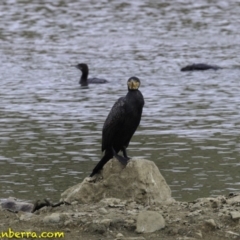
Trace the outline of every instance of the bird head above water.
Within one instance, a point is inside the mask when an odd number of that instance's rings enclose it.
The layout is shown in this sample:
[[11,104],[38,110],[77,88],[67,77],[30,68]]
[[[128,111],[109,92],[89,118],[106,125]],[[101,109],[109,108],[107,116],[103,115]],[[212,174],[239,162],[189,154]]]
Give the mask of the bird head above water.
[[89,70],[88,65],[84,63],[79,63],[81,64],[73,65],[73,66],[80,70],[82,73],[81,77],[80,78],[79,84],[83,86],[87,86],[89,84],[103,84],[109,82],[105,79],[102,79],[94,77],[95,78],[88,78]]
[[139,88],[141,83],[139,79],[140,78],[134,77],[130,77],[132,78],[129,78],[127,83],[129,91],[130,90],[138,90],[138,88]]
[[88,72],[89,71],[88,66],[88,65],[84,63],[80,63],[80,64],[75,65],[76,68],[83,72]]

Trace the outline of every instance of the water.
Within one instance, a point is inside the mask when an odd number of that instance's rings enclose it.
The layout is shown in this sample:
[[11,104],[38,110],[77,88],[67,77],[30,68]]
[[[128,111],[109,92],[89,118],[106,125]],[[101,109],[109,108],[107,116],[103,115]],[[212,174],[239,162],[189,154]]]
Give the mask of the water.
[[[130,156],[144,157],[155,162],[171,188],[173,197],[177,199],[190,201],[197,198],[229,193],[240,190],[239,135],[240,121],[239,92],[240,58],[238,53],[240,49],[239,19],[240,3],[233,1],[176,1],[167,3],[156,1],[134,1],[130,3],[123,1],[49,1],[27,1],[7,0],[1,2],[0,47],[1,60],[0,73],[0,198],[11,196],[33,200],[49,197],[56,202],[64,190],[80,181],[89,174],[101,157],[101,130],[105,119],[113,103],[121,96],[125,95],[127,90],[126,82],[129,77],[135,75],[142,80],[141,90],[146,102],[141,123],[131,142],[128,152]],[[81,74],[72,65],[81,62],[89,63],[90,77],[98,77],[108,79],[111,83],[100,85],[91,85],[87,88],[81,88],[78,83]],[[192,72],[180,72],[180,68],[190,63],[201,62],[217,64],[225,68],[218,71]]]

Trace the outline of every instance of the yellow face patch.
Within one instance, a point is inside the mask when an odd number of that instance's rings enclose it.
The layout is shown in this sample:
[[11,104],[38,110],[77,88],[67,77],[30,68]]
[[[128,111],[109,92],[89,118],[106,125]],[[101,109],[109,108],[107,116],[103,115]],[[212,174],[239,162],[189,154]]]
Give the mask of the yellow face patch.
[[131,89],[135,90],[139,88],[140,84],[140,82],[134,80],[134,79],[130,79],[132,80],[128,81],[128,88]]

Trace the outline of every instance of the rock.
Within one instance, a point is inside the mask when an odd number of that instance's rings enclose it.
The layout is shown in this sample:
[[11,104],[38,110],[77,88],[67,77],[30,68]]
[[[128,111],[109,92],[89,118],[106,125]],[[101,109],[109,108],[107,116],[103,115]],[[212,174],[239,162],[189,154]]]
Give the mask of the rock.
[[203,211],[204,210],[196,210],[196,211],[188,213],[187,216],[187,217],[191,217],[200,215]]
[[98,211],[100,214],[105,214],[103,215],[108,214],[108,211],[104,208],[99,208]]
[[225,201],[229,204],[235,204],[240,202],[240,195],[238,195],[236,196],[228,199]]
[[226,231],[226,235],[224,235],[228,238],[235,238],[240,236],[240,234],[237,233],[232,231]]
[[217,227],[217,226],[214,220],[212,219],[208,219],[210,220],[205,220],[205,224],[211,228],[212,229],[216,229]]
[[141,236],[142,237],[130,237],[123,239],[126,240],[145,240],[145,238]]
[[135,209],[131,210],[127,210],[127,214],[132,215],[137,215],[138,213],[139,212]]
[[119,233],[116,235],[116,239],[121,239],[125,236],[123,234]]
[[154,162],[142,159],[131,159],[125,168],[115,159],[111,159],[104,167],[99,177],[94,180],[96,181],[89,181],[89,178],[85,178],[82,183],[76,185],[66,190],[61,196],[63,201],[70,202],[77,201],[80,203],[95,203],[104,198],[118,198],[124,200],[132,200],[144,204],[151,204],[167,202],[171,202],[175,201],[171,197],[171,191],[169,187]]
[[202,236],[202,231],[200,229],[197,233],[196,231],[195,234],[194,234],[196,238],[200,239],[204,236]]
[[230,212],[230,214],[233,220],[236,220],[240,219],[240,212],[236,211],[232,212]]
[[111,220],[111,227],[118,229],[123,227],[121,226],[123,226],[125,222],[124,219],[116,216],[114,217],[112,217]]
[[125,223],[129,225],[132,225],[136,222],[132,219],[127,219],[126,221],[125,219]]
[[89,231],[97,232],[101,234],[104,234],[106,232],[110,225],[111,221],[110,219],[104,219],[102,220],[95,220],[91,223],[89,229],[91,230]]
[[64,226],[70,226],[74,224],[75,223],[71,220],[69,219],[64,222]]
[[110,226],[111,220],[112,219],[102,219],[104,220],[100,220],[99,223],[103,225],[107,228]]
[[126,201],[122,201],[121,199],[115,198],[105,198],[103,199],[99,202],[105,206],[107,206],[113,208],[118,208],[125,207],[126,203]]
[[195,202],[191,208],[192,209],[201,209],[203,207],[209,207],[216,208],[220,207],[223,202],[226,202],[226,200],[224,196],[219,196],[215,198],[207,197],[209,198],[199,198],[195,200]]
[[165,227],[165,221],[161,214],[157,213],[159,212],[149,211],[141,211],[138,216],[137,221],[136,228],[137,226],[136,232],[139,233],[151,233],[161,229]]
[[187,236],[183,237],[180,237],[175,240],[195,240],[197,239],[190,237],[185,237]]
[[60,218],[60,214],[58,213],[53,213],[49,216],[47,216],[43,218],[43,222],[46,223],[59,223],[61,219]]
[[77,205],[78,203],[78,201],[74,201],[70,204],[73,205]]
[[22,221],[28,221],[34,216],[36,216],[32,213],[27,212],[22,214],[21,215],[19,219]]
[[11,198],[5,199],[0,199],[1,206],[3,209],[7,209],[13,212],[17,212],[21,211],[26,212],[32,212],[34,205],[34,204],[26,202],[10,197]]

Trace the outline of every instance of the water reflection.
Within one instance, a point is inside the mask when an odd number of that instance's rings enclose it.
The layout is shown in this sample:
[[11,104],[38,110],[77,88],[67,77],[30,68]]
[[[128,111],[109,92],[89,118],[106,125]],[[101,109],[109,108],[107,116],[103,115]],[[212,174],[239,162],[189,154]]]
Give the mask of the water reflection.
[[[0,34],[2,63],[0,67],[1,83],[0,94],[1,98],[0,111],[0,167],[1,197],[13,196],[26,199],[44,198],[48,196],[57,201],[61,192],[86,177],[101,157],[101,127],[111,107],[118,97],[126,94],[126,82],[129,77],[135,75],[142,80],[141,90],[146,100],[141,125],[133,138],[129,149],[129,155],[143,157],[155,161],[173,191],[173,197],[185,200],[192,200],[198,197],[221,194],[239,190],[239,103],[239,57],[236,53],[239,49],[238,38],[239,6],[236,2],[227,3],[222,1],[215,3],[203,0],[196,2],[176,1],[172,3],[165,3],[149,1],[136,1],[129,3],[122,1],[89,1],[85,3],[76,1],[23,1],[7,0],[0,3],[1,19]],[[87,88],[81,88],[78,83],[79,79],[79,72],[70,66],[79,62],[87,62],[91,70],[90,75],[109,79],[110,83],[105,85],[91,85]],[[180,72],[180,67],[194,62],[203,62],[221,65],[225,69],[218,71],[194,72]]]

